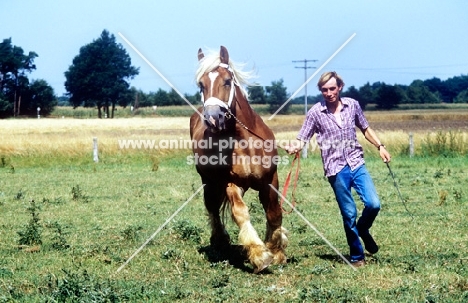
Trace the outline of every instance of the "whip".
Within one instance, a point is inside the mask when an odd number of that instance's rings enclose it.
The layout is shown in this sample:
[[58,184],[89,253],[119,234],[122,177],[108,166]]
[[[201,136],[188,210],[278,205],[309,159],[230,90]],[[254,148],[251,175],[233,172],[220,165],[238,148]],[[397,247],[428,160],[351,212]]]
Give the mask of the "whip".
[[414,220],[414,218],[413,214],[409,211],[403,198],[399,189],[398,185],[397,185],[395,177],[392,171],[388,162],[385,162],[387,166],[391,176],[393,180],[394,185],[398,193],[399,197],[401,201],[404,206],[405,209],[410,216],[411,216],[412,220]]

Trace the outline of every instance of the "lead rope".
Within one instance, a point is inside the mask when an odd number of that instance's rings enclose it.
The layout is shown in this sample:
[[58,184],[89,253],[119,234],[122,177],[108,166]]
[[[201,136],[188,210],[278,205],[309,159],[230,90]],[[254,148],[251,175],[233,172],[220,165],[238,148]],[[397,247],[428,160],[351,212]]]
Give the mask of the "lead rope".
[[406,205],[405,201],[402,196],[396,181],[395,176],[392,171],[388,162],[385,162],[387,167],[388,167],[389,172],[393,180],[394,185],[397,191],[399,197],[404,206],[405,209],[407,213],[411,216],[412,220],[414,220],[414,216],[413,215],[408,209]]
[[[292,162],[290,170],[286,178],[286,179],[281,197],[280,204],[280,206],[283,212],[287,214],[291,213],[295,207],[296,204],[295,193],[297,187],[297,183],[299,174],[300,166],[300,159],[299,152],[297,152]],[[292,171],[294,167],[296,161],[297,159],[297,165],[294,180],[292,193],[291,200],[292,208],[290,211],[286,211],[283,207],[283,203],[287,194],[288,189],[290,184]]]
[[[297,183],[299,175],[300,165],[300,159],[299,152],[297,152],[292,162],[291,167],[286,179],[281,198],[280,202],[280,206],[283,212],[287,214],[291,213],[295,207],[296,203],[295,198],[295,192],[297,187]],[[235,92],[234,85],[238,85],[238,82],[230,66],[226,64],[220,63],[219,66],[226,68],[232,73],[234,80],[231,84],[231,89],[227,108],[227,112],[229,116],[225,115],[227,119],[234,118],[237,123],[243,128],[253,135],[257,137],[263,141],[267,141],[264,138],[248,128],[248,127],[233,114],[230,107],[232,103]],[[288,189],[290,184],[291,176],[294,165],[297,160],[297,165],[295,174],[292,194],[291,203],[293,207],[290,211],[286,211],[283,207],[283,203],[287,194]]]
[[[290,170],[286,178],[285,183],[281,197],[280,206],[283,212],[287,214],[291,213],[295,207],[296,203],[295,194],[299,175],[300,167],[300,159],[299,152],[297,152],[292,162]],[[290,211],[286,211],[283,207],[283,203],[287,194],[290,184],[292,171],[297,160],[297,165],[294,180],[292,194],[291,203],[293,207]],[[226,118],[233,117],[236,121],[241,126],[250,133],[264,141],[267,141],[259,135],[252,131],[241,121],[235,116],[228,107],[228,112],[230,116]]]

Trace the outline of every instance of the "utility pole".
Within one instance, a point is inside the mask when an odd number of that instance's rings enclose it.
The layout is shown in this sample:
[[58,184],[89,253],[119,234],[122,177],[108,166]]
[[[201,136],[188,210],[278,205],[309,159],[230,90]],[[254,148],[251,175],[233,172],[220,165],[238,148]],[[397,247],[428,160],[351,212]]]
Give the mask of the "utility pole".
[[[304,66],[295,66],[295,68],[300,68],[304,69],[304,82],[308,81],[307,80],[307,69],[312,68],[317,68],[315,67],[308,66],[308,63],[311,62],[316,62],[319,60],[311,60],[305,59],[303,60],[294,60],[291,62],[296,63],[304,63]],[[305,115],[306,115],[308,110],[307,99],[307,85],[305,85],[304,90],[305,88],[304,99],[304,103],[305,109],[304,107]],[[302,156],[303,158],[307,158],[307,150],[308,144],[306,144],[302,150]]]

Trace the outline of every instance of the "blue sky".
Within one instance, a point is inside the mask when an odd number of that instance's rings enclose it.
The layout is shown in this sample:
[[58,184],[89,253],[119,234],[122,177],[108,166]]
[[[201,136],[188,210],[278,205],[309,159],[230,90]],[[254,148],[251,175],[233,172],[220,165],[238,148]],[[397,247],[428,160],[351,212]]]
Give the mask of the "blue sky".
[[[198,47],[218,49],[220,45],[226,46],[233,61],[246,63],[246,68],[255,69],[258,83],[264,86],[282,78],[290,94],[294,92],[304,83],[304,69],[295,68],[294,60],[313,59],[319,61],[308,64],[319,68],[353,33],[357,34],[322,70],[335,70],[342,75],[347,86],[360,86],[368,82],[382,81],[388,84],[410,84],[412,80],[436,77],[443,79],[468,73],[468,2],[464,0],[432,1],[416,0],[372,1],[300,1],[296,0],[280,1],[217,1],[213,0],[185,1],[178,0],[158,1],[103,1],[0,0],[0,39],[12,38],[12,43],[23,48],[25,52],[34,51],[40,56],[35,60],[38,69],[29,76],[33,79],[45,79],[59,96],[66,92],[64,86],[64,74],[81,47],[99,37],[103,29],[109,30],[126,49],[132,59],[132,64],[140,68],[140,74],[131,81],[132,85],[146,92],[171,89],[119,36],[120,31],[180,92],[194,94],[197,90],[194,80]],[[316,77],[308,85],[310,96],[319,93],[315,89]],[[307,69],[309,77],[315,69]]]

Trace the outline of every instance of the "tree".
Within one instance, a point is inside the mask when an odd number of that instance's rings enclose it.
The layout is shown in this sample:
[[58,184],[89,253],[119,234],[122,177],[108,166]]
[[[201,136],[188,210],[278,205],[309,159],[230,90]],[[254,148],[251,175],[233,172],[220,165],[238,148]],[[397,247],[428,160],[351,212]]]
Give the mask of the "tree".
[[378,109],[383,109],[387,110],[395,108],[399,104],[402,99],[402,95],[401,90],[397,87],[392,85],[388,85],[382,82],[376,92],[375,102]]
[[375,97],[375,91],[374,91],[368,81],[365,85],[359,88],[360,99],[359,102],[363,110],[364,110],[367,105],[367,104],[374,103]]
[[168,95],[167,92],[159,88],[154,97],[154,104],[158,106],[165,106],[170,104],[170,100]]
[[447,90],[447,94],[450,101],[448,102],[454,102],[454,100],[457,96],[459,93],[468,88],[468,76],[466,75],[460,75],[462,76],[457,76],[450,78],[449,78],[445,81],[444,82],[445,85]]
[[173,89],[170,89],[172,90],[168,93],[169,105],[181,105],[185,104],[185,102],[181,96]]
[[37,113],[37,108],[40,108],[40,114],[44,116],[49,115],[57,104],[57,97],[55,96],[53,88],[43,79],[39,79],[37,80],[33,80],[26,90],[23,95],[22,102],[22,114],[26,115],[35,116]]
[[[194,95],[190,95],[186,94],[185,96],[188,101],[192,104],[194,105],[200,103],[201,99],[201,95],[200,92],[197,91]],[[185,106],[185,101],[184,104]]]
[[2,94],[0,94],[0,118],[7,118],[12,112],[12,104],[7,100],[3,98]]
[[450,95],[446,86],[443,81],[436,77],[432,78],[424,81],[423,83],[430,91],[434,93],[438,93],[443,102],[451,102]]
[[34,63],[34,59],[39,56],[34,52],[30,52],[26,55],[21,47],[12,45],[11,38],[5,39],[0,44],[0,94],[3,95],[2,99],[11,103],[12,105],[8,106],[6,105],[0,106],[0,110],[14,110],[11,114],[5,112],[0,114],[3,116],[8,116],[12,114],[17,117],[21,112],[21,98],[23,91],[27,88],[29,81],[26,74],[37,68]]
[[440,100],[435,94],[431,92],[427,86],[426,86],[422,80],[414,80],[406,89],[406,95],[407,99],[406,102],[411,103],[416,103],[420,104],[425,103],[438,103],[441,101]]
[[266,104],[266,101],[265,90],[263,86],[248,86],[247,89],[249,97],[250,103],[255,104]]
[[368,102],[368,99],[370,98],[367,98],[361,94],[361,90],[356,89],[354,86],[350,86],[343,94],[344,97],[349,97],[354,99],[357,100],[361,107],[363,111],[364,110]]
[[[65,87],[70,97],[70,102],[75,108],[79,106],[92,107],[98,107],[98,118],[102,117],[101,109],[104,109],[108,117],[114,117],[115,104],[131,102],[135,95],[129,94],[130,86],[127,81],[131,79],[140,72],[137,67],[132,66],[130,57],[121,44],[117,44],[115,40],[115,36],[110,34],[107,30],[103,30],[100,37],[91,43],[81,47],[78,55],[73,59],[73,63],[65,73],[66,80]],[[112,112],[109,114],[109,107],[112,107]]]
[[468,103],[468,89],[464,89],[466,90],[461,91],[455,98],[453,102],[456,103]]
[[[276,81],[272,81],[271,86],[266,86],[266,100],[269,105],[269,112],[272,113],[276,112],[284,103],[287,99],[287,89],[284,85],[283,79]],[[286,113],[291,103],[288,103],[281,109],[280,114]]]
[[153,105],[152,93],[148,94],[144,93],[141,89],[139,90],[135,90],[131,90],[135,97],[135,101],[134,105],[135,109],[139,108],[140,107],[149,107]]
[[128,105],[133,104],[137,107],[139,106],[138,100],[137,94],[138,90],[134,87],[131,87],[131,88],[127,90],[121,94],[119,100],[117,101],[117,105],[122,106],[120,107],[126,108]]

